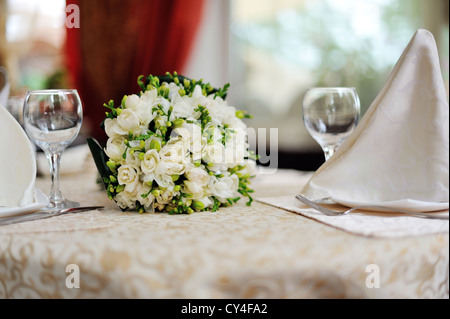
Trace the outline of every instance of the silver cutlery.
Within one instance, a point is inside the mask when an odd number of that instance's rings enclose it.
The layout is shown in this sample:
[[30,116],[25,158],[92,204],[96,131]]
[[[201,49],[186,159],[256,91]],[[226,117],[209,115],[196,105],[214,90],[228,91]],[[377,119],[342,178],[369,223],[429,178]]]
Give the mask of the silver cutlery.
[[353,211],[358,210],[373,210],[398,213],[421,218],[432,219],[449,220],[449,215],[439,215],[431,213],[424,213],[407,211],[399,209],[394,209],[376,206],[363,206],[355,207],[342,211],[337,211],[326,208],[300,195],[296,195],[295,198],[302,202],[308,206],[315,209],[320,212],[328,216],[340,216],[345,215]]
[[104,208],[104,206],[86,206],[82,207],[69,208],[58,210],[53,210],[39,211],[32,213],[24,215],[10,217],[4,218],[0,218],[0,225],[8,225],[17,223],[42,219],[58,216],[71,213],[75,213],[85,211],[100,209]]

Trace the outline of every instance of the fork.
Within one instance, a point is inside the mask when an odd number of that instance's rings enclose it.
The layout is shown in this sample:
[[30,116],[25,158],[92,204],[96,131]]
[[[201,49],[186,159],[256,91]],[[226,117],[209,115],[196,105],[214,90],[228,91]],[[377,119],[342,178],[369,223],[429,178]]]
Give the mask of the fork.
[[412,216],[417,217],[428,219],[432,219],[449,220],[449,216],[439,215],[432,215],[429,213],[424,213],[407,211],[399,209],[393,209],[377,206],[363,206],[355,207],[348,209],[344,211],[337,211],[331,210],[319,205],[316,203],[300,195],[295,195],[296,199],[297,199],[310,207],[315,209],[320,212],[328,216],[340,216],[345,215],[353,211],[363,209],[375,209],[381,211],[386,211],[404,214]]

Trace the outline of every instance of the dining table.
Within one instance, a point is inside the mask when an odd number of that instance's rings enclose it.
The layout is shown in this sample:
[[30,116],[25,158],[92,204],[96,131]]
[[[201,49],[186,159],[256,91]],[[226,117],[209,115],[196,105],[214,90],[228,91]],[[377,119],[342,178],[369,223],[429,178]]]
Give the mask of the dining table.
[[[80,170],[61,175],[61,189],[65,197],[78,202],[83,206],[100,205],[104,208],[13,224],[0,226],[0,298],[13,299],[212,299],[449,299],[449,232],[445,231],[432,233],[392,236],[358,234],[265,202],[264,198],[295,197],[314,172],[286,169],[264,170],[252,180],[254,202],[248,207],[243,199],[232,206],[220,208],[217,212],[200,212],[191,214],[143,213],[122,210],[108,198],[98,179],[98,175],[93,158],[89,155]],[[50,191],[51,179],[44,174],[37,177],[36,184],[45,194]]]

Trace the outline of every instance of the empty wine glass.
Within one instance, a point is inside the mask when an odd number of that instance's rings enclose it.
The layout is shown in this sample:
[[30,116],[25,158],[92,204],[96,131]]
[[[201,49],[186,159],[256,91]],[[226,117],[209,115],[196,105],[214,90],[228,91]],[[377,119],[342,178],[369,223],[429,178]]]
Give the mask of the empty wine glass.
[[319,144],[324,152],[325,160],[329,159],[348,136],[351,134],[358,123],[360,115],[360,101],[355,88],[347,87],[339,87],[335,88],[312,88],[307,91],[303,101],[303,119],[306,129],[310,134]]
[[80,98],[76,90],[61,90],[36,90],[27,92],[24,103],[23,117],[25,130],[32,141],[44,151],[49,162],[52,184],[49,196],[49,209],[60,209],[80,206],[75,202],[67,200],[62,196],[59,181],[59,174],[61,157],[66,147],[72,143],[79,133],[82,123],[82,106]]

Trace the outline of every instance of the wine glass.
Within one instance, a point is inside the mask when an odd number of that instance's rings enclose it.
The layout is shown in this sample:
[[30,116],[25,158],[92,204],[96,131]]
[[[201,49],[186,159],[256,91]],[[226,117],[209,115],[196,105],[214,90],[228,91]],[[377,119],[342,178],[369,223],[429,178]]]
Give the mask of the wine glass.
[[75,207],[79,206],[79,203],[67,200],[62,196],[59,183],[60,161],[65,148],[73,142],[79,133],[82,123],[83,114],[81,101],[77,91],[68,89],[59,90],[38,90],[28,91],[25,98],[23,115],[24,127],[30,139],[44,151],[49,163],[52,183],[50,192],[48,209],[59,209]]
[[309,133],[319,144],[323,150],[326,162],[334,154],[337,149],[343,142],[353,131],[357,125],[360,117],[360,101],[355,88],[349,87],[337,87],[335,88],[312,88],[307,91],[303,101],[303,120],[306,128]]

